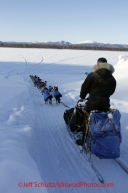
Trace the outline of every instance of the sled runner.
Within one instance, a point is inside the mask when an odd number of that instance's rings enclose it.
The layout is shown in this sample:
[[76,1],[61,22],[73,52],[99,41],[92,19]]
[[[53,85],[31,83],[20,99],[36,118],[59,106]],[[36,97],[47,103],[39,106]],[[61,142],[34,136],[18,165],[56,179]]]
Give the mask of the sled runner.
[[[66,124],[72,132],[76,134],[77,136],[79,132],[79,134],[82,139],[82,151],[84,150],[87,152],[93,153],[101,159],[114,159],[120,157],[120,152],[121,134],[121,130],[120,121],[121,115],[119,111],[110,109],[111,110],[107,112],[93,111],[89,114],[84,110],[84,106],[86,102],[82,106],[78,101],[77,105],[75,107],[65,111],[64,114],[64,119]],[[81,134],[81,130],[82,132],[82,137]]]

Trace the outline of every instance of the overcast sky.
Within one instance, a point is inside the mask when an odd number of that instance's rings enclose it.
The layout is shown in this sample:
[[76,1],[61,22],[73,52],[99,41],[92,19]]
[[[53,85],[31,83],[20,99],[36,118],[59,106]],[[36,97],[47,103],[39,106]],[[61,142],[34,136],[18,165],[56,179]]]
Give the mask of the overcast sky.
[[128,44],[128,0],[0,0],[0,41],[62,41],[60,40],[68,41],[72,43],[76,43],[88,40],[93,40],[98,42],[115,43]]

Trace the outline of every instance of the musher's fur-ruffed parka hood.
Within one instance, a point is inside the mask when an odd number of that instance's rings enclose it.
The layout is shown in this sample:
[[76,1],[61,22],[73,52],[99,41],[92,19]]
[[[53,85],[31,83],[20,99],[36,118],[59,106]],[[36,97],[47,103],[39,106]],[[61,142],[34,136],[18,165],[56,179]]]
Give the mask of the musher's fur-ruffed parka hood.
[[106,69],[110,71],[111,73],[112,74],[113,74],[115,70],[113,66],[111,64],[99,62],[95,65],[94,66],[92,70],[92,72],[95,72],[101,69]]
[[116,81],[112,74],[113,72],[114,74],[114,67],[106,62],[100,62],[102,61],[98,62],[97,63],[93,68],[93,72],[89,74],[83,83],[81,87],[80,96],[80,98],[84,99],[85,98],[87,94],[89,94],[89,98],[87,104],[88,111],[89,113],[91,109],[92,110],[108,111],[110,106],[110,101],[109,97],[115,92],[116,85]]

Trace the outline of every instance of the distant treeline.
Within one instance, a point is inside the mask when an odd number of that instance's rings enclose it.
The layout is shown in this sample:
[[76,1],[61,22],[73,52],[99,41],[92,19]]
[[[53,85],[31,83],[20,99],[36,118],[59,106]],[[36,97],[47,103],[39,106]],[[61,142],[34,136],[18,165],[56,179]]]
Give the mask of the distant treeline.
[[128,48],[124,48],[110,47],[95,46],[75,45],[59,45],[51,44],[35,43],[14,43],[14,42],[12,43],[8,42],[10,43],[5,42],[4,44],[4,42],[0,42],[0,47],[4,47],[19,48],[38,48],[53,49],[67,49],[82,50],[99,50],[114,51],[128,51]]

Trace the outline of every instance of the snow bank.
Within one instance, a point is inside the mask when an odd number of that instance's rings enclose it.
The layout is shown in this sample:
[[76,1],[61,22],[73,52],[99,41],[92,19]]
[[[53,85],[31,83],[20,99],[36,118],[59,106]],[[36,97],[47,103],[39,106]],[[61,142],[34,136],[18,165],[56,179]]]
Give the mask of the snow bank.
[[128,55],[121,55],[120,54],[119,59],[118,63],[113,67],[115,67],[115,71],[114,75],[116,78],[117,79],[120,81],[123,80],[125,81],[127,79],[128,75]]
[[[116,91],[115,92],[113,96],[112,94],[112,98],[116,99],[117,100],[125,100],[118,103],[121,104],[119,103],[123,104],[127,104],[127,97],[128,99],[127,95],[128,91],[127,93],[128,81],[128,55],[119,55],[119,60],[115,66],[114,65],[115,70],[114,74],[113,74],[116,79],[117,83]],[[128,112],[127,107],[127,105],[123,105],[120,110],[122,110],[124,112]]]
[[[28,193],[29,191],[33,193],[42,191],[42,189],[32,188],[28,191],[27,187],[22,187],[24,183],[31,182],[41,182],[42,180],[37,165],[33,159],[30,152],[32,145],[35,140],[35,118],[33,105],[31,100],[29,94],[27,87],[28,86],[23,76],[17,74],[16,68],[17,64],[10,62],[10,64],[5,63],[5,66],[1,67],[1,71],[5,73],[0,73],[0,84],[1,88],[0,103],[0,173],[1,171],[0,179],[1,183],[0,188],[0,192],[11,193],[19,193],[21,192]],[[7,64],[9,72],[7,74],[7,70],[4,69]],[[18,67],[20,73],[20,64]],[[44,193],[46,188],[43,188]]]

